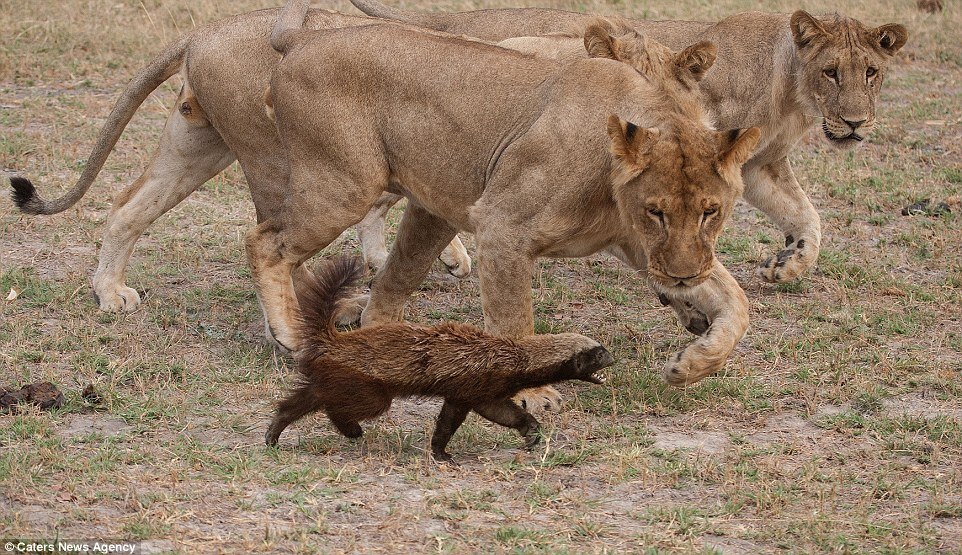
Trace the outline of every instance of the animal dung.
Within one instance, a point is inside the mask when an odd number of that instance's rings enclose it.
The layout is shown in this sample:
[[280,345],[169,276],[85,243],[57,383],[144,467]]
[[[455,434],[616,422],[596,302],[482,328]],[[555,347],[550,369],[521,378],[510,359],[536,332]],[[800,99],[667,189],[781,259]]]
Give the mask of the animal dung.
[[0,411],[6,411],[16,413],[18,404],[31,403],[44,410],[58,408],[64,404],[64,396],[56,386],[50,382],[37,382],[23,387],[19,390],[8,390],[0,387]]

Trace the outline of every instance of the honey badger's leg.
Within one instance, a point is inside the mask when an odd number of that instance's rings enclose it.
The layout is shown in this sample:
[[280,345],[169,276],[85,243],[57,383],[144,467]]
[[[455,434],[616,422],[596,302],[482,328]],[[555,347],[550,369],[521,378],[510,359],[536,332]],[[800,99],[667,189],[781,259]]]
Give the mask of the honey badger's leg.
[[471,408],[461,405],[453,404],[445,400],[436,421],[436,427],[432,436],[431,443],[432,453],[435,459],[441,461],[449,461],[452,457],[447,453],[445,449],[451,438],[464,421]]
[[290,424],[310,413],[323,409],[323,401],[316,393],[315,387],[311,384],[303,384],[298,386],[283,400],[279,403],[276,414],[265,435],[266,444],[272,446],[277,444],[279,436]]
[[820,217],[797,181],[786,157],[776,162],[763,166],[753,166],[750,162],[744,166],[743,175],[745,185],[744,198],[771,218],[785,235],[785,248],[761,263],[757,270],[757,275],[767,282],[779,283],[790,282],[816,263],[820,248]]
[[677,302],[691,304],[694,309],[703,313],[711,324],[705,332],[683,350],[673,355],[662,371],[663,376],[670,385],[681,386],[690,384],[721,370],[739,340],[744,336],[749,324],[748,301],[743,290],[721,263],[716,259],[711,277],[701,285],[685,289],[674,289],[662,292]]
[[349,419],[351,418],[335,414],[329,414],[329,418],[337,430],[346,437],[353,439],[360,438],[363,434],[363,430],[357,421]]
[[504,426],[516,429],[525,440],[526,448],[531,448],[540,441],[540,423],[529,413],[515,404],[509,399],[473,406],[473,410],[483,417],[491,421]]
[[94,297],[102,311],[133,311],[140,305],[140,294],[125,284],[125,271],[136,242],[149,225],[234,161],[234,156],[215,129],[210,125],[189,88],[185,86],[178,99],[177,106],[169,116],[158,148],[144,173],[116,197],[108,217],[99,256],[99,264],[93,279]]
[[[362,246],[362,251],[365,262],[371,268],[378,270],[384,267],[389,253],[386,248],[384,231],[385,217],[389,209],[403,197],[390,193],[384,193],[360,223],[356,226],[359,240]],[[471,268],[471,260],[460,238],[456,237],[446,246],[439,257],[453,276],[463,278],[470,274]]]
[[410,200],[400,223],[398,234],[391,252],[385,265],[377,275],[371,290],[370,299],[363,312],[361,321],[363,326],[382,324],[403,319],[403,310],[409,296],[425,278],[433,262],[456,234],[456,230],[442,219],[430,213],[415,202]]

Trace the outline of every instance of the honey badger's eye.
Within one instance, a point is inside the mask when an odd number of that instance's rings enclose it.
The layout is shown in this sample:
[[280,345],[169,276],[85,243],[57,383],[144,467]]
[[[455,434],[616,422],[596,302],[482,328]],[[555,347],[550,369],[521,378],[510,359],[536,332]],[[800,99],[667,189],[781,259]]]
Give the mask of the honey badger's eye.
[[823,71],[823,74],[828,78],[832,80],[837,82],[838,77],[837,70],[834,68],[828,68]]
[[868,67],[866,70],[866,77],[870,78],[876,75],[877,73],[877,69],[873,67]]

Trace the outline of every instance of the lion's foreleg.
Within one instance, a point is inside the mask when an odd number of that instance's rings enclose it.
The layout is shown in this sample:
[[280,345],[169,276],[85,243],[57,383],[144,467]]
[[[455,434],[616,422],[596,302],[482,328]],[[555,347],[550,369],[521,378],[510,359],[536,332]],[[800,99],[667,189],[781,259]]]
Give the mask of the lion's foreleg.
[[744,174],[745,189],[744,196],[747,201],[770,217],[785,235],[785,248],[764,260],[757,269],[757,275],[767,282],[781,283],[793,280],[816,263],[820,247],[821,237],[819,215],[796,179],[786,158],[774,163],[758,167],[746,167]]
[[410,201],[404,213],[393,248],[384,266],[377,275],[371,290],[370,299],[362,314],[361,321],[364,326],[402,320],[404,307],[410,295],[426,277],[435,259],[456,234],[456,230],[442,219],[430,213],[415,202]]
[[739,341],[745,334],[749,325],[748,302],[743,290],[721,263],[716,260],[712,277],[704,283],[688,290],[659,291],[674,301],[687,304],[705,316],[710,323],[706,331],[683,350],[673,355],[662,371],[665,379],[670,385],[683,386],[696,382],[720,370]]
[[[476,235],[478,254],[477,265],[480,284],[486,331],[499,336],[516,338],[535,334],[531,294],[531,282],[533,274],[534,261],[523,241],[513,240],[512,237],[523,236],[522,232],[513,233],[498,225],[492,225],[497,231],[490,233],[479,231]],[[544,386],[524,390],[518,393],[512,400],[523,408],[534,411],[547,410],[561,410],[562,397],[553,387]]]

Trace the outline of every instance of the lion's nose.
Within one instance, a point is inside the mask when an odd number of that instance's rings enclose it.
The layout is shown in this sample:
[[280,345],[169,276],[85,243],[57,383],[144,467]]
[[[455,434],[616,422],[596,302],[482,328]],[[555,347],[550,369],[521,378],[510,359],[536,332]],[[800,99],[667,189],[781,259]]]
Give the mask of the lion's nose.
[[843,121],[854,131],[858,129],[862,125],[867,121],[864,119],[855,121],[849,120],[843,118]]

